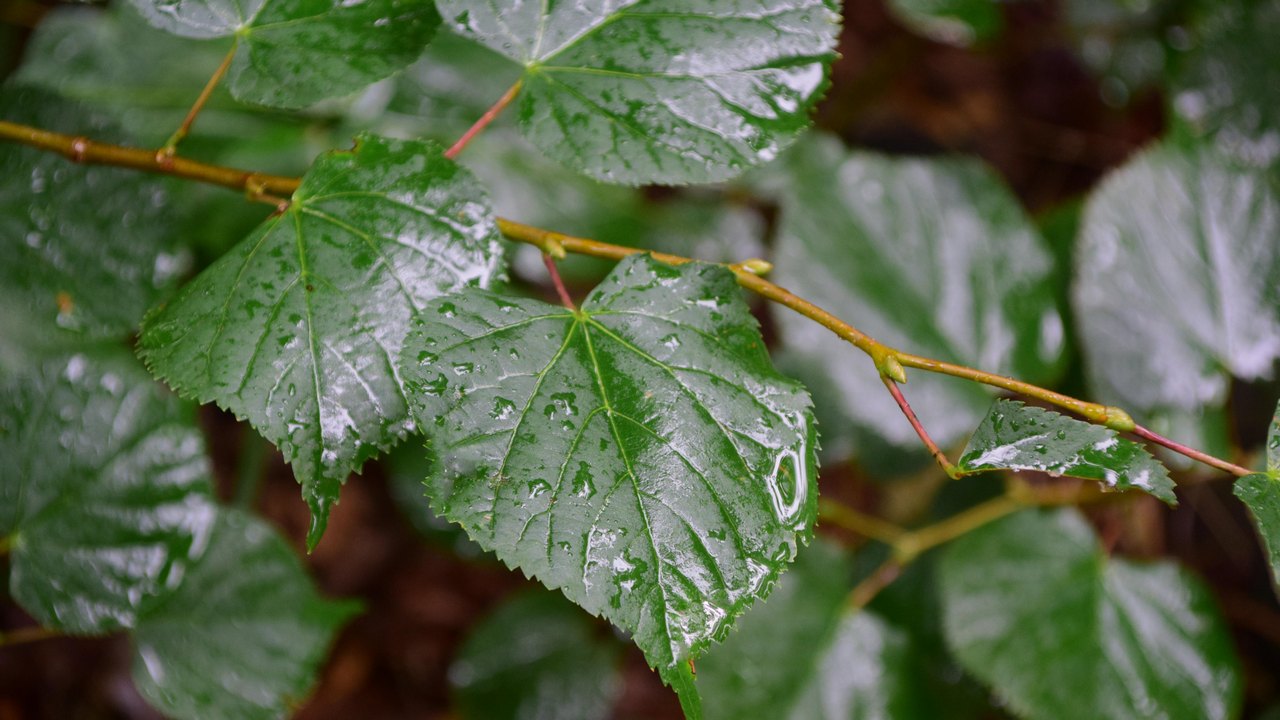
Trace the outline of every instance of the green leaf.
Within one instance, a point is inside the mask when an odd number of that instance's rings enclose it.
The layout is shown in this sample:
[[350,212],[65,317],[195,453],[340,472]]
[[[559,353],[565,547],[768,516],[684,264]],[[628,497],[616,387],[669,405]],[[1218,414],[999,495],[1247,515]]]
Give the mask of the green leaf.
[[431,299],[466,286],[485,285],[500,276],[500,245],[484,191],[468,172],[442,157],[438,145],[361,136],[355,150],[323,155],[306,175],[288,210],[276,215],[146,319],[139,350],[153,372],[183,394],[230,409],[278,446],[294,469],[314,517],[308,543],[317,543],[342,481],[367,458],[392,445],[413,427],[395,359],[408,329],[411,315]]
[[1046,719],[1163,717],[1200,720],[1238,717],[1243,689],[1231,637],[1205,586],[1176,565],[1168,562],[1141,564],[1105,556],[1091,528],[1075,510],[1025,511],[976,530],[947,546],[939,566],[947,639],[962,666],[989,685],[1021,717]]
[[206,549],[215,514],[202,438],[196,425],[193,407],[183,404],[150,379],[137,360],[121,349],[77,354],[8,385],[0,395],[0,533],[11,546],[10,590],[14,598],[43,625],[76,634],[102,633],[133,625],[143,604],[173,591],[183,580],[188,563]]
[[816,510],[814,435],[807,393],[772,369],[763,341],[731,274],[721,267],[694,263],[672,268],[643,255],[625,259],[576,312],[541,302],[472,291],[434,303],[424,311],[402,354],[420,427],[433,437],[442,467],[428,479],[434,506],[503,560],[630,632],[652,665],[669,671],[725,635],[736,616],[764,594],[810,532]]
[[679,184],[720,181],[773,158],[808,125],[808,113],[825,88],[827,68],[833,58],[839,20],[836,0],[611,0],[592,4],[538,3],[495,4],[478,0],[439,0],[440,11],[455,32],[480,42],[525,67],[518,118],[524,132],[546,155],[592,177],[619,184]]
[[1260,537],[1266,550],[1274,583],[1280,588],[1280,474],[1273,470],[1269,473],[1254,473],[1238,479],[1234,486],[1234,493],[1249,509]]
[[1114,430],[1014,401],[998,399],[971,438],[958,462],[960,472],[972,473],[990,470],[1031,470],[1098,481],[1117,489],[1140,488],[1171,505],[1177,505],[1173,482],[1165,469],[1141,444],[1120,438]]
[[768,600],[745,616],[736,631],[698,663],[697,686],[701,692],[707,718],[712,720],[756,717],[783,720],[870,720],[874,718],[906,718],[922,716],[916,703],[923,695],[905,635],[871,612],[850,609],[848,599],[853,577],[849,558],[830,544],[818,543],[802,552],[794,568],[783,578]]
[[936,41],[959,46],[966,46],[996,37],[1002,29],[1003,19],[999,5],[992,0],[890,0],[888,7],[902,22],[917,32]]
[[504,605],[481,623],[463,645],[449,672],[463,720],[597,720],[608,717],[621,686],[618,670],[619,647],[612,637],[599,634],[582,611],[557,594],[539,591],[522,595]]
[[[834,137],[820,136],[797,147],[787,160],[789,182],[781,204],[773,281],[801,291],[806,298],[885,343],[932,358],[965,364],[1039,383],[1050,381],[1057,373],[1064,342],[1064,326],[1055,301],[1052,256],[1015,199],[989,169],[972,160],[897,159],[843,149]],[[784,308],[773,310],[789,362],[809,385],[833,388],[818,395],[820,414],[841,421],[825,425],[824,444],[850,446],[860,432],[877,433],[896,446],[918,446],[919,440],[886,391],[872,365],[850,357],[848,344],[817,324]],[[958,440],[977,424],[990,403],[990,395],[978,385],[915,372],[904,390],[925,427],[942,446]]]
[[[60,156],[10,143],[0,144],[0,278],[0,367],[14,372],[84,341],[123,339],[138,325],[147,307],[171,290],[188,264],[188,256],[178,249],[167,228],[174,216],[166,184],[129,170],[72,165]],[[122,140],[121,130],[101,114],[37,89],[7,84],[0,96],[0,119],[56,130],[90,134],[110,140]]]
[[130,0],[153,26],[178,35],[200,39],[235,36],[236,55],[226,77],[231,93],[236,99],[275,107],[298,108],[326,98],[349,94],[408,66],[419,57],[440,23],[431,0],[366,0],[359,2],[332,0]]
[[1245,379],[1269,377],[1280,352],[1280,243],[1280,201],[1274,185],[1262,171],[1236,167],[1209,150],[1185,150],[1162,145],[1136,157],[1104,182],[1088,202],[1077,252],[1073,297],[1088,374],[1099,398],[1143,414],[1195,415],[1224,402],[1230,374]]
[[236,510],[219,510],[207,553],[192,569],[175,594],[143,614],[134,633],[135,653],[132,675],[141,694],[163,714],[181,720],[249,720],[279,718],[299,703],[311,685],[337,629],[359,609],[356,603],[327,601],[318,596],[296,556],[274,530],[264,522]]
[[1208,3],[1208,17],[1200,24],[1201,36],[1198,44],[1171,80],[1172,109],[1177,128],[1197,137],[1210,138],[1219,150],[1249,165],[1276,168],[1280,159],[1280,48],[1274,40],[1280,30],[1280,6],[1273,2],[1224,1]]

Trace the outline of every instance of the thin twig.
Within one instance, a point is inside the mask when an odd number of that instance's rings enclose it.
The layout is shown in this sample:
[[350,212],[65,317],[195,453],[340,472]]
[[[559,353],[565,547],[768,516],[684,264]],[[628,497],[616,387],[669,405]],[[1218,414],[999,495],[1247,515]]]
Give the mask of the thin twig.
[[825,521],[861,536],[887,544],[892,545],[908,533],[903,528],[879,518],[859,511],[842,503],[822,497],[819,501],[819,519]]
[[853,609],[861,609],[865,607],[885,588],[894,582],[901,574],[905,565],[895,558],[891,558],[881,565],[852,589],[848,597],[848,606]]
[[1140,425],[1135,425],[1132,432],[1142,438],[1149,441],[1167,448],[1192,459],[1231,474],[1241,477],[1251,474],[1250,470],[1194,449],[1164,437]]
[[951,463],[942,451],[932,439],[912,409],[895,380],[882,376],[882,380],[920,439],[946,474],[953,479],[957,477],[955,465]]
[[6,632],[0,632],[0,647],[15,645],[64,636],[62,632],[43,627],[28,627]]
[[558,271],[555,260],[551,255],[544,252],[542,256],[552,282],[561,302],[566,308],[576,311],[576,307]]
[[444,158],[455,159],[473,138],[480,134],[517,96],[522,86],[522,81],[518,80],[444,153]]
[[187,114],[182,123],[161,148],[159,152],[170,157],[174,156],[178,145],[189,133],[196,119],[215,89],[227,72],[238,49],[238,39],[233,41],[230,49],[201,92]]

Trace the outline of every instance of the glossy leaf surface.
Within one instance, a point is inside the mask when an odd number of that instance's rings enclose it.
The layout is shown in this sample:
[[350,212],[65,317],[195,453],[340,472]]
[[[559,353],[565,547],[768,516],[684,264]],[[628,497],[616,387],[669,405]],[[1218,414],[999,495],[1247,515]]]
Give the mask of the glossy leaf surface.
[[202,39],[235,36],[236,55],[226,77],[230,91],[239,100],[277,107],[298,108],[326,98],[348,94],[407,66],[417,59],[440,23],[431,0],[213,0],[130,0],[155,27],[183,36]]
[[697,683],[708,720],[729,720],[752,717],[786,720],[863,720],[917,717],[916,701],[921,695],[905,635],[871,612],[851,610],[847,604],[853,576],[849,559],[831,545],[817,543],[806,549],[769,598],[742,619],[736,631],[697,664]]
[[598,634],[588,615],[556,593],[536,591],[520,596],[501,607],[473,631],[450,668],[450,679],[456,694],[459,713],[464,720],[602,720],[609,717],[620,687],[618,672],[619,646],[611,636]]
[[939,566],[947,640],[963,667],[993,688],[1015,713],[1025,718],[1046,719],[1157,717],[1196,720],[1237,717],[1241,702],[1241,679],[1230,636],[1205,586],[1172,562],[1141,564],[1105,556],[1091,528],[1075,510],[1025,511],[980,528],[947,546]]
[[281,717],[299,703],[312,683],[337,629],[358,609],[354,603],[330,602],[319,597],[296,556],[268,524],[235,510],[219,509],[208,552],[194,565],[176,593],[143,614],[134,633],[135,653],[133,676],[139,690],[156,709],[178,720],[255,720]]
[[123,350],[100,350],[46,363],[42,373],[10,382],[0,395],[0,533],[11,545],[10,590],[14,598],[43,625],[76,634],[103,633],[132,626],[144,604],[172,591],[183,581],[187,565],[206,548],[215,516],[202,437],[196,425],[193,408],[179,401],[153,381],[138,361]]
[[1280,222],[1280,197],[1264,172],[1235,167],[1209,150],[1183,150],[1166,146],[1144,152],[1106,180],[1088,203],[1077,251],[1073,297],[1089,376],[1101,399],[1140,413],[1198,414],[1202,408],[1218,406],[1225,397],[1229,374],[1249,380],[1269,376],[1280,353]]
[[1171,504],[1176,504],[1173,482],[1167,471],[1141,444],[1121,438],[1113,430],[1019,402],[998,399],[971,438],[958,462],[959,470],[967,473],[1001,469],[1012,470],[1030,470],[1098,481],[1117,489],[1139,488]]
[[576,312],[541,302],[472,291],[439,301],[424,310],[403,354],[421,428],[433,437],[442,465],[428,482],[434,505],[498,557],[630,632],[653,665],[668,671],[724,636],[734,619],[770,586],[810,531],[816,508],[814,433],[806,392],[773,370],[758,330],[729,271],[710,265],[667,266],[642,255],[622,261]]
[[1268,556],[1273,580],[1280,590],[1280,406],[1278,406],[1267,436],[1266,456],[1267,472],[1250,474],[1237,480],[1233,489],[1235,494],[1249,509]]
[[594,3],[485,2],[481,0],[439,0],[440,12],[455,32],[480,42],[525,67],[519,110],[520,125],[531,141],[549,156],[592,177],[623,184],[713,182],[731,177],[751,166],[773,159],[808,123],[808,113],[825,87],[827,66],[833,58],[839,19],[835,0],[610,0]]
[[1183,128],[1198,136],[1210,138],[1220,151],[1250,165],[1275,168],[1280,160],[1280,46],[1274,41],[1280,30],[1280,4],[1265,0],[1257,2],[1227,0],[1206,4],[1208,15],[1200,25],[1200,40],[1172,82],[1172,107]]
[[[187,256],[179,250],[167,227],[174,219],[168,188],[162,181],[123,169],[75,166],[58,155],[4,142],[0,150],[0,283],[0,370],[32,366],[48,351],[87,340],[123,340],[140,323],[146,308],[172,289],[189,262]],[[78,103],[62,100],[43,90],[8,84],[0,94],[0,119],[68,132],[95,133],[108,140],[122,141],[124,135],[110,119]]]
[[413,427],[395,360],[413,314],[431,299],[466,286],[485,285],[499,275],[500,249],[484,191],[469,173],[442,157],[439,146],[362,136],[355,151],[323,155],[305,177],[288,210],[269,219],[245,241],[213,264],[146,320],[139,351],[153,371],[181,393],[231,409],[279,447],[297,475],[314,517],[310,543],[317,542],[342,481],[369,457],[390,446]]
[[[822,136],[799,145],[789,157],[772,278],[877,339],[906,351],[981,368],[1043,383],[1054,375],[1064,344],[1064,327],[1054,300],[1052,258],[1017,202],[989,170],[973,161],[897,159],[844,150],[835,138]],[[831,389],[817,396],[822,414],[834,420],[824,424],[824,445],[847,453],[855,430],[876,433],[895,445],[916,447],[920,441],[899,412],[870,363],[850,356],[848,344],[812,321],[781,307],[774,309],[789,363],[809,385]],[[991,400],[980,386],[914,372],[904,391],[925,427],[943,446],[957,440],[977,425]]]
[[993,38],[1002,30],[1003,21],[999,4],[996,0],[890,0],[888,6],[902,22],[917,32],[936,41],[962,46]]

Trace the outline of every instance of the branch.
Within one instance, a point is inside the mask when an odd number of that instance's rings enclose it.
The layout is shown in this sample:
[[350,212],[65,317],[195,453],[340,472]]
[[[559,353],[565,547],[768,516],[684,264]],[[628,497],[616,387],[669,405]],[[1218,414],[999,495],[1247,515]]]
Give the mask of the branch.
[[958,472],[956,466],[952,464],[933,440],[921,423],[898,386],[898,382],[890,377],[882,376],[882,380],[922,442],[932,455],[947,476],[953,479],[958,478]]
[[64,636],[62,632],[42,627],[27,627],[8,632],[0,632],[0,647],[3,647]]
[[543,253],[542,257],[551,279],[554,287],[563,305],[572,311],[576,311],[576,307],[558,271],[555,259],[549,254]]
[[481,133],[514,99],[518,94],[522,85],[522,80],[517,80],[494,105],[489,108],[450,148],[444,152],[444,157],[452,160],[456,158],[472,139]]
[[[1064,408],[1093,422],[1119,431],[1132,432],[1197,461],[1238,476],[1249,475],[1249,470],[1169,440],[1137,425],[1124,409],[1080,400],[1029,383],[972,368],[910,354],[881,343],[823,309],[758,275],[765,265],[751,262],[723,266],[733,272],[742,287],[816,321],[869,356],[881,376],[905,382],[904,366],[982,383]],[[0,138],[61,154],[75,162],[124,167],[205,182],[245,192],[252,199],[268,199],[274,203],[292,195],[301,184],[301,178],[270,175],[203,163],[148,150],[111,145],[0,120]],[[650,251],[566,235],[498,217],[498,229],[511,240],[533,245],[555,258],[568,252],[615,260]],[[696,261],[692,258],[653,252],[652,257],[674,265]],[[518,85],[508,92],[514,97]]]
[[189,133],[197,117],[228,70],[238,48],[238,38],[232,44],[228,52],[205,86],[188,112],[179,128],[173,133],[159,152],[169,157],[173,157],[176,152],[176,147]]

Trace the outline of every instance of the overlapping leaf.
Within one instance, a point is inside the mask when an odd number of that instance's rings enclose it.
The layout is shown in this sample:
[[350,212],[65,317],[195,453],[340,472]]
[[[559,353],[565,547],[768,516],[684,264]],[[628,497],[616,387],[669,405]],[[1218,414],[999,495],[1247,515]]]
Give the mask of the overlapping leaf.
[[457,696],[460,715],[465,720],[599,720],[609,716],[620,687],[618,668],[619,647],[612,637],[596,634],[587,615],[555,593],[539,592],[523,595],[505,605],[479,625],[461,649],[449,672]]
[[281,717],[298,703],[312,684],[337,629],[358,609],[354,603],[330,602],[319,597],[296,556],[269,525],[237,510],[218,510],[208,552],[192,568],[175,594],[143,613],[133,634],[136,650],[133,673],[138,689],[161,713],[179,720],[266,720]]
[[756,325],[739,295],[733,276],[721,267],[693,264],[673,268],[641,255],[624,260],[576,312],[543,303],[473,291],[435,302],[425,310],[403,353],[421,428],[433,436],[443,466],[428,480],[433,501],[446,517],[462,524],[481,545],[588,609],[629,630],[652,664],[667,672],[723,636],[737,615],[767,590],[808,534],[815,516],[814,433],[806,392],[773,370]]
[[958,462],[959,471],[967,473],[999,469],[1030,470],[1100,481],[1116,489],[1139,488],[1171,504],[1176,504],[1172,481],[1166,469],[1138,443],[1120,438],[1116,432],[1105,427],[1073,419],[1060,414],[1014,401],[1001,399],[996,401],[970,440]]
[[[174,287],[188,260],[167,228],[175,216],[165,183],[124,169],[73,166],[60,156],[14,144],[0,144],[0,255],[0,335],[0,367],[11,372],[36,365],[41,357],[85,340],[123,339],[138,325],[147,307]],[[0,95],[0,119],[73,133],[95,133],[108,140],[122,140],[122,132],[103,115],[43,91],[18,85],[6,85]]]
[[154,372],[183,394],[220,404],[247,419],[281,450],[294,469],[314,516],[310,543],[317,542],[341,482],[366,459],[389,446],[413,426],[395,360],[413,313],[434,298],[465,286],[485,285],[499,275],[500,249],[484,191],[465,170],[444,159],[438,146],[363,136],[353,151],[323,155],[304,179],[288,210],[276,215],[147,318],[139,351]]
[[725,179],[773,157],[807,125],[807,114],[825,87],[827,66],[832,59],[839,21],[836,0],[611,0],[595,3],[539,3],[528,0],[498,4],[477,0],[439,0],[439,8],[448,26],[525,66],[519,113],[523,132],[548,156],[596,178],[624,184],[708,182]]
[[10,591],[15,599],[43,625],[75,633],[101,633],[134,625],[140,609],[148,602],[171,591],[183,581],[186,568],[206,548],[215,516],[202,440],[191,407],[181,403],[152,380],[138,362],[124,350],[99,350],[46,364],[41,373],[9,382],[0,394],[0,535],[11,545]]
[[440,22],[431,0],[244,0],[131,0],[148,21],[157,27],[182,36],[201,39],[234,36],[238,47],[227,78],[232,95],[241,100],[279,107],[301,107],[326,98],[348,94],[409,65],[421,54]]
[[1073,297],[1089,376],[1100,398],[1146,415],[1193,416],[1224,401],[1229,375],[1250,379],[1269,376],[1280,353],[1280,243],[1280,201],[1273,183],[1262,171],[1236,167],[1211,150],[1186,150],[1164,146],[1143,153],[1109,178],[1089,200],[1077,252]]
[[1163,717],[1171,719],[1203,720],[1238,717],[1242,684],[1229,633],[1206,588],[1173,563],[1140,564],[1106,557],[1091,529],[1075,510],[1048,512],[1026,511],[979,529],[947,546],[939,568],[947,639],[964,668],[991,686],[1020,717],[1043,719]]
[[755,717],[782,720],[861,720],[924,717],[917,705],[924,695],[904,633],[869,611],[852,610],[847,602],[853,576],[848,558],[831,546],[819,543],[804,552],[767,601],[744,617],[737,631],[698,663],[697,684],[708,720]]
[[[1054,376],[1063,349],[1064,327],[1054,301],[1052,257],[1014,199],[990,171],[973,161],[896,159],[845,151],[833,137],[821,137],[802,143],[790,156],[772,278],[881,341],[911,352],[1042,382]],[[918,445],[918,439],[907,422],[887,420],[899,412],[871,365],[849,360],[847,344],[820,326],[783,308],[775,312],[790,364],[811,385],[832,388],[818,397],[820,414],[834,421],[825,425],[824,444],[836,452],[847,451],[857,430],[881,434],[894,445]],[[921,374],[912,375],[906,392],[922,422],[938,442],[947,444],[960,438],[979,422],[991,399],[979,386]]]
[[1238,479],[1234,487],[1234,494],[1248,506],[1268,556],[1273,579],[1280,590],[1280,406],[1278,406],[1267,436],[1266,461],[1266,472],[1254,473]]

